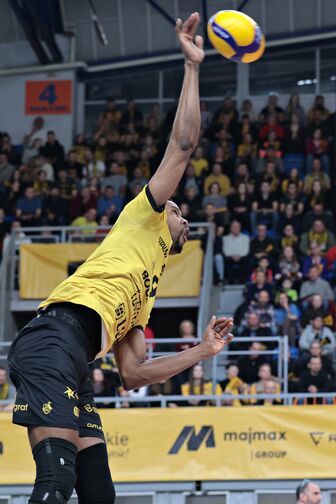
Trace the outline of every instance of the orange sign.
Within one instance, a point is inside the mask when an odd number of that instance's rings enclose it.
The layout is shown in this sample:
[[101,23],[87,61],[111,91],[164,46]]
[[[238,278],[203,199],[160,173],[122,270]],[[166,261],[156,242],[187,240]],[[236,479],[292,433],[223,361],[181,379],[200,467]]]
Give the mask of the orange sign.
[[72,111],[72,80],[46,80],[42,81],[26,81],[25,112],[26,115],[39,115],[70,114]]

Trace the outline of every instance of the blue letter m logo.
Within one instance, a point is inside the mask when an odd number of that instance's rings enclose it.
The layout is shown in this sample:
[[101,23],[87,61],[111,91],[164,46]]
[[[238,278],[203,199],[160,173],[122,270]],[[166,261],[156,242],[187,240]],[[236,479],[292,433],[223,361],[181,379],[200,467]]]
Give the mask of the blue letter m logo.
[[204,441],[207,448],[214,448],[215,446],[214,431],[212,426],[202,426],[198,434],[195,433],[195,427],[191,426],[185,426],[177,438],[175,442],[168,453],[169,454],[177,454],[180,450],[183,444],[186,442],[188,451],[197,451]]

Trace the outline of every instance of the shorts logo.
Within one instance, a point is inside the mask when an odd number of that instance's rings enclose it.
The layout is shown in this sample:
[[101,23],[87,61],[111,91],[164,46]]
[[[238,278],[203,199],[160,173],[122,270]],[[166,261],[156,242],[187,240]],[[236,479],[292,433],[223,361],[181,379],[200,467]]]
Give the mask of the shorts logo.
[[87,423],[87,427],[89,428],[93,428],[98,430],[102,430],[102,426],[95,424],[91,423]]
[[66,391],[65,389],[64,394],[66,394],[68,399],[79,399],[78,394],[73,390],[69,387],[67,385]]
[[89,413],[93,412],[98,414],[98,409],[94,406],[89,405],[91,404],[86,404],[84,407],[85,410]]
[[116,319],[117,320],[124,316],[125,312],[125,307],[124,303],[122,303],[115,309]]
[[43,403],[42,410],[45,415],[48,415],[53,409],[51,402],[50,400],[49,402],[48,402],[44,404]]
[[29,410],[28,409],[28,404],[15,404],[13,408],[13,412],[21,411],[21,412]]
[[73,414],[77,417],[79,417],[79,409],[76,405],[73,410]]

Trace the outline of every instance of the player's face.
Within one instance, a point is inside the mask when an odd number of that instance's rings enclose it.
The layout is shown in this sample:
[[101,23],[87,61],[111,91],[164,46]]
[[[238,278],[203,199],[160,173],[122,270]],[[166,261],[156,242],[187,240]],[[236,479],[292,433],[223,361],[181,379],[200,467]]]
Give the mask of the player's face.
[[184,245],[188,238],[189,230],[188,221],[182,217],[181,212],[177,205],[171,201],[167,201],[166,205],[167,217],[167,222],[173,243],[169,254],[177,254],[181,253]]

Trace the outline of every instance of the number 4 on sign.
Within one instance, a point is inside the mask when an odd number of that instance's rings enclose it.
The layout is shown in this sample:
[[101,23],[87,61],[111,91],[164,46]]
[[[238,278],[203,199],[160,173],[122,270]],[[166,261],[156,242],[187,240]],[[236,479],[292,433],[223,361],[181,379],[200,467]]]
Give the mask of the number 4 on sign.
[[42,101],[47,101],[49,105],[50,105],[54,104],[57,99],[57,97],[55,91],[55,84],[50,84],[46,86],[41,93],[40,92],[39,99]]

